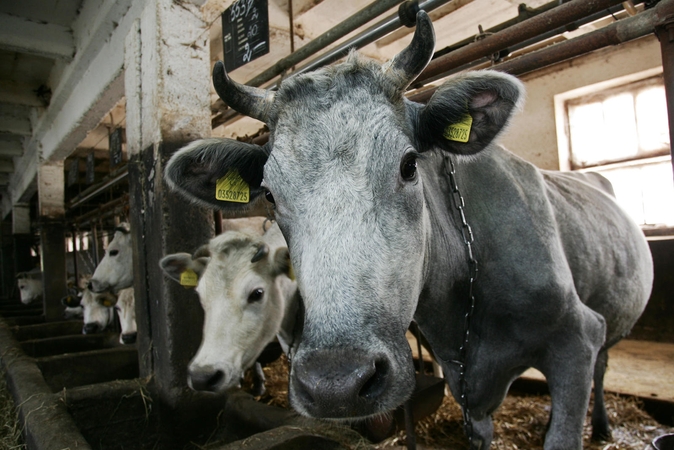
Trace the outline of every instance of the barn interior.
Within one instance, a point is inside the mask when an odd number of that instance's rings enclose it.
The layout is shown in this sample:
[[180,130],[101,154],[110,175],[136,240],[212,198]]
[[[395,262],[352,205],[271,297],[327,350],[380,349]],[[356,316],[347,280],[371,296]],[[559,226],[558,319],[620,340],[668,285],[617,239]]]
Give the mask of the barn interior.
[[[612,351],[606,390],[639,399],[664,430],[674,433],[674,190],[670,125],[674,112],[674,0],[621,1],[617,0],[431,0],[421,1],[381,0],[128,0],[109,2],[98,0],[25,1],[0,3],[0,320],[1,361],[27,448],[354,448],[365,443],[351,428],[323,430],[323,424],[300,418],[290,410],[268,406],[239,391],[217,396],[194,392],[187,385],[186,367],[200,344],[203,315],[196,294],[165,279],[157,263],[166,253],[192,251],[229,227],[220,212],[187,203],[167,188],[162,171],[170,155],[189,142],[205,137],[228,137],[250,142],[265,142],[269,131],[263,123],[235,112],[218,97],[210,78],[214,63],[227,58],[229,15],[235,8],[266,8],[268,27],[260,30],[266,49],[228,72],[236,82],[272,89],[287,77],[341,61],[352,48],[383,64],[408,46],[414,31],[407,18],[420,8],[429,13],[437,36],[434,58],[405,95],[414,101],[426,102],[441,83],[463,72],[490,68],[519,76],[527,90],[526,102],[499,141],[512,152],[542,169],[602,173],[612,182],[619,202],[641,227],[648,241],[655,263],[655,280],[648,306],[628,338]],[[118,226],[130,222],[134,239],[134,281],[139,340],[132,346],[120,346],[114,333],[82,335],[82,320],[64,320],[61,299],[68,294],[67,279],[94,272]],[[44,293],[30,305],[20,304],[16,276],[37,269]],[[434,383],[415,405],[417,414],[430,415],[440,393]],[[545,390],[545,378],[532,369],[515,385],[521,390]],[[247,213],[266,216],[265,209]]]

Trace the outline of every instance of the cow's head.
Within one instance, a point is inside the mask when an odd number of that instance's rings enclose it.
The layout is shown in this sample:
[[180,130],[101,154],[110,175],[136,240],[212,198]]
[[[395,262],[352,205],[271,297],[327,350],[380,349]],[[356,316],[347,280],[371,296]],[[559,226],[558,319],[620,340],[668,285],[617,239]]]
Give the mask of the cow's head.
[[115,296],[109,292],[96,293],[87,288],[81,292],[81,297],[80,304],[83,309],[83,334],[91,334],[100,332],[109,328],[115,322],[114,305],[117,300]]
[[204,311],[204,321],[202,342],[188,369],[188,385],[194,389],[220,392],[239,384],[245,370],[252,366],[264,348],[278,333],[283,318],[286,298],[277,279],[281,275],[287,275],[290,267],[287,247],[271,248],[261,238],[238,232],[230,231],[213,238],[206,247],[201,249],[193,256],[185,252],[166,256],[159,263],[168,276],[186,285],[185,273],[195,274],[198,278],[197,292]]
[[[423,181],[440,173],[421,159],[428,158],[423,152],[443,150],[461,154],[474,154],[487,147],[504,126],[520,97],[521,85],[514,78],[493,72],[467,74],[445,83],[425,106],[408,101],[402,95],[433,55],[434,36],[430,18],[422,11],[417,16],[417,27],[411,45],[383,66],[353,54],[344,63],[285,79],[276,93],[241,85],[229,79],[221,62],[214,67],[214,86],[225,102],[242,113],[266,122],[270,130],[269,143],[264,147],[228,140],[207,140],[195,142],[175,154],[166,169],[168,183],[189,198],[226,211],[238,211],[248,204],[227,201],[245,190],[251,202],[266,201],[274,205],[276,219],[287,241],[304,306],[304,328],[293,358],[289,392],[292,406],[304,415],[332,418],[364,417],[390,410],[407,400],[414,387],[414,372],[405,333],[412,319],[425,279],[428,250],[433,243],[428,242],[431,218],[425,202],[429,195],[448,195],[452,193],[426,193]],[[463,142],[449,139],[460,137],[460,125],[468,114],[472,122]],[[221,192],[223,186],[235,193]]]
[[33,301],[41,297],[43,292],[43,287],[41,277],[41,273],[34,274],[31,272],[23,272],[18,274],[17,275],[17,285],[19,289],[20,299],[23,304],[29,304]]
[[[121,328],[119,343],[128,345],[133,344],[137,341],[137,326],[135,310],[135,304],[134,287],[119,290],[114,306]],[[99,303],[109,306],[109,300],[103,297],[98,297]]]
[[105,255],[97,267],[88,285],[89,289],[95,292],[111,291],[115,292],[132,286],[133,282],[132,244],[129,223],[122,223],[115,230],[114,236],[112,240],[109,244]]

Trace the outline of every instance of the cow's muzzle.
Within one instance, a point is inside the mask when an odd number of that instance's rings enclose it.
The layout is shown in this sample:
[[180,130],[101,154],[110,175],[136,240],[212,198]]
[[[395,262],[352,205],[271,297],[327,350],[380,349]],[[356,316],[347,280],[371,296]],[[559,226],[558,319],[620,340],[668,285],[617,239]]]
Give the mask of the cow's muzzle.
[[365,417],[382,412],[382,398],[386,395],[391,379],[391,364],[383,354],[372,354],[361,350],[351,349],[338,349],[336,350],[317,350],[305,355],[293,364],[290,383],[291,397],[294,407],[308,415],[314,417],[339,419],[357,417]]
[[128,345],[133,344],[136,342],[137,338],[137,334],[135,331],[134,333],[122,334],[121,337],[121,342],[124,344]]

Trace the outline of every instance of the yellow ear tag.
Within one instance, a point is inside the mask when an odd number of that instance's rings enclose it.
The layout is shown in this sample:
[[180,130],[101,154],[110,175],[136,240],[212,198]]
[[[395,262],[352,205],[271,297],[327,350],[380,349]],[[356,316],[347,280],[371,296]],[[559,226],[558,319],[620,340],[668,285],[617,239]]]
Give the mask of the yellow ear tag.
[[102,303],[103,306],[108,307],[112,307],[113,305],[111,301],[109,300],[103,300]]
[[293,281],[295,281],[295,276],[292,264],[290,262],[289,266],[288,277]]
[[192,269],[188,269],[181,273],[180,280],[180,284],[185,287],[196,287],[198,284],[198,276]]
[[215,197],[217,200],[241,203],[248,203],[250,198],[250,192],[248,184],[244,181],[236,170],[231,170],[223,177],[217,180],[216,185],[216,193]]
[[448,125],[444,132],[443,136],[448,140],[456,141],[464,143],[468,142],[473,119],[469,114],[465,114],[462,118],[458,123]]

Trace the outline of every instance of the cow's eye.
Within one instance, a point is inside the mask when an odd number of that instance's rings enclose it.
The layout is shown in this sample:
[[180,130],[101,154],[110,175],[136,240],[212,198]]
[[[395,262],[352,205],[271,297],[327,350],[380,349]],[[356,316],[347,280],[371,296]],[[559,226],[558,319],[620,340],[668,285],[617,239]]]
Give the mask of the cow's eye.
[[110,256],[117,256],[119,252],[118,250],[111,250],[109,253]]
[[407,154],[403,159],[401,163],[400,172],[403,180],[407,181],[411,181],[416,178],[417,168],[417,160],[415,155]]
[[248,303],[252,303],[260,301],[263,298],[264,294],[264,290],[261,288],[259,288],[254,290],[249,294],[248,299]]
[[275,201],[273,196],[269,190],[267,189],[265,189],[265,197],[267,201],[273,204],[275,204]]

